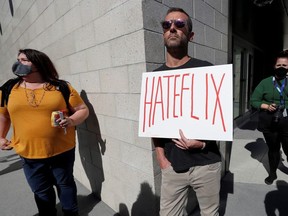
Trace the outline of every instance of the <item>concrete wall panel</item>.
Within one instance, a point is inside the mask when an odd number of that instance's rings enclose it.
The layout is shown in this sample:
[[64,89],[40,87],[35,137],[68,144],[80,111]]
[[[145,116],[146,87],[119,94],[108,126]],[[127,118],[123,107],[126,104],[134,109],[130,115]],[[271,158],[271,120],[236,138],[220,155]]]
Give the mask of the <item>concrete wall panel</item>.
[[77,130],[77,150],[74,173],[75,177],[90,190],[101,197],[103,201],[116,211],[122,206],[126,206],[129,212],[137,215],[137,201],[149,194],[148,207],[144,207],[147,215],[157,215],[156,209],[159,203],[161,172],[156,160],[154,149],[150,138],[138,137],[138,125],[139,105],[142,73],[153,70],[162,64],[165,60],[165,50],[162,37],[162,29],[160,23],[169,7],[183,7],[190,15],[194,24],[195,37],[194,42],[189,44],[189,54],[194,57],[210,61],[216,64],[226,63],[227,57],[227,50],[228,0],[205,1],[201,0],[104,0],[49,0],[45,1],[35,0],[13,0],[14,16],[11,15],[8,1],[4,1],[0,6],[0,20],[2,31],[0,38],[0,53],[1,83],[12,77],[11,67],[16,59],[18,48],[33,48],[43,51],[53,60],[61,78],[70,82],[81,95],[90,109],[90,116]]

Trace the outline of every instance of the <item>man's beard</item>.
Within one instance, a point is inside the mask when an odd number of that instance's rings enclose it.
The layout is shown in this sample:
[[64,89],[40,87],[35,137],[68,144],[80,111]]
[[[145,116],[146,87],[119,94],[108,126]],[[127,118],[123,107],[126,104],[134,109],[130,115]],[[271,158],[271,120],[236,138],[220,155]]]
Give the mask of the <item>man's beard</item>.
[[185,38],[181,38],[177,36],[175,37],[177,38],[173,39],[169,38],[164,40],[164,44],[167,49],[175,49],[186,48],[188,44],[188,40]]

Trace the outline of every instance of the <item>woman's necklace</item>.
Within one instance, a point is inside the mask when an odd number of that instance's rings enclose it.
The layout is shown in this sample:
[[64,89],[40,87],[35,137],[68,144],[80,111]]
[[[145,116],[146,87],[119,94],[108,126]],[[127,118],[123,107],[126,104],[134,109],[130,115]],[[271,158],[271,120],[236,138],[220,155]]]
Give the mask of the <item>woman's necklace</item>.
[[27,89],[26,87],[26,83],[24,80],[24,87],[27,101],[29,105],[35,108],[37,108],[41,103],[45,95],[46,91],[45,88],[46,90],[46,85],[48,84],[44,83],[43,86],[43,92],[39,100],[37,100],[35,93],[35,89]]

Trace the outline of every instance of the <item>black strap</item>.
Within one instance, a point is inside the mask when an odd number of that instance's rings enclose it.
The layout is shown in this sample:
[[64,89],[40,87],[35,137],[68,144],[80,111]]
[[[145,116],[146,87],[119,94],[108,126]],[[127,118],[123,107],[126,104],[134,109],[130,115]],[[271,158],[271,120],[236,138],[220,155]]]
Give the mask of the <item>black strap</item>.
[[20,83],[18,82],[22,79],[17,77],[17,78],[10,79],[3,84],[0,88],[2,92],[1,103],[1,107],[5,107],[3,106],[7,105],[10,93],[12,89],[16,83]]
[[60,83],[59,81],[59,90],[62,94],[66,104],[66,106],[70,114],[73,114],[73,111],[69,102],[70,94],[71,93],[67,82],[66,81],[62,81],[62,79]]
[[[10,94],[12,89],[17,82],[18,84],[21,79],[22,78],[13,78],[15,79],[10,79],[3,84],[0,88],[0,89],[2,92],[1,103],[1,107],[3,107],[6,105],[7,105],[9,97]],[[56,81],[51,82],[52,85],[58,86],[60,92],[61,92],[66,104],[66,106],[70,114],[74,113],[69,103],[70,94],[70,90],[67,82],[63,80],[58,80]]]

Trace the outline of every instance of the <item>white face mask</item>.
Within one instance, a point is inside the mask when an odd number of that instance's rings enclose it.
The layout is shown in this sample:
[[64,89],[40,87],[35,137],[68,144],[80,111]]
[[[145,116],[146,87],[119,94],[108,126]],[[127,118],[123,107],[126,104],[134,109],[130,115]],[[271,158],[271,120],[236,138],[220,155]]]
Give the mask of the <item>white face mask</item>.
[[18,61],[14,63],[12,67],[12,70],[15,75],[22,77],[22,76],[26,76],[32,72],[32,67],[27,65],[24,65],[20,62]]

